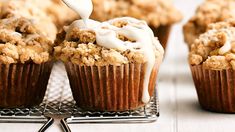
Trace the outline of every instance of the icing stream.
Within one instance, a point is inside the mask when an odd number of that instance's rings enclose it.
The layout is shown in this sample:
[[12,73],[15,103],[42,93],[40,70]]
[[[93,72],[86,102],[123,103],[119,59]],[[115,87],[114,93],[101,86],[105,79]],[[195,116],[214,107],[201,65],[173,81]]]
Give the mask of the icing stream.
[[[136,51],[137,50],[143,53],[147,61],[146,62],[147,67],[146,68],[146,73],[144,79],[144,86],[142,98],[142,102],[147,103],[149,102],[150,98],[150,96],[148,90],[149,81],[151,74],[153,68],[155,64],[155,53],[153,49],[156,47],[153,47],[159,44],[159,43],[154,37],[154,35],[152,31],[148,26],[146,22],[142,21],[132,18],[128,17],[118,18],[105,22],[101,23],[93,20],[88,19],[90,15],[92,9],[92,5],[91,0],[64,0],[66,3],[68,5],[80,14],[83,20],[78,20],[72,23],[69,27],[65,27],[65,30],[67,33],[66,39],[68,39],[69,34],[74,27],[77,27],[81,29],[94,31],[96,35],[96,39],[97,45],[110,49],[117,49],[121,51],[130,50]],[[118,21],[123,21],[127,23],[125,26],[118,28],[120,27],[113,26],[113,23]],[[134,40],[134,42],[127,41],[123,41],[121,40],[116,36],[121,35],[126,37],[131,40]],[[82,22],[86,20],[86,23]]]
[[91,0],[63,0],[65,4],[71,8],[78,13],[83,20],[86,25],[90,15],[91,15],[93,9],[93,5]]

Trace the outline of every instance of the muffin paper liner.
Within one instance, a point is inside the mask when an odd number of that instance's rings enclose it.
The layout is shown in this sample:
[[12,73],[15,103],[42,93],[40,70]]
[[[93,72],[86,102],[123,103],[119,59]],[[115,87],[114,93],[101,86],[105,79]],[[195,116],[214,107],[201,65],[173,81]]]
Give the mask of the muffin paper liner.
[[51,71],[53,63],[54,62],[46,62],[48,63],[38,64],[31,63],[25,64],[0,64],[0,107],[3,108],[7,108],[26,107],[31,107],[35,105],[39,105],[42,101],[44,96]]
[[198,96],[199,102],[202,108],[203,108],[210,111],[226,113],[235,113],[235,71],[231,69],[225,70],[210,70],[206,69],[201,65],[197,65],[199,66],[191,66],[191,69]]
[[166,25],[168,26],[161,26],[157,28],[150,26],[150,27],[153,31],[155,36],[158,37],[159,40],[164,49],[166,49],[168,40],[170,33],[171,29],[171,25]]
[[[145,64],[129,64],[118,66],[81,66],[73,64],[69,62],[64,64],[65,65],[70,82],[71,87],[74,98],[78,106],[84,109],[88,110],[109,111],[119,111],[132,110],[137,108],[143,106],[142,99],[143,85],[146,66]],[[154,91],[155,85],[156,83],[157,73],[159,66],[156,64],[152,72],[149,84],[149,91],[151,97]]]

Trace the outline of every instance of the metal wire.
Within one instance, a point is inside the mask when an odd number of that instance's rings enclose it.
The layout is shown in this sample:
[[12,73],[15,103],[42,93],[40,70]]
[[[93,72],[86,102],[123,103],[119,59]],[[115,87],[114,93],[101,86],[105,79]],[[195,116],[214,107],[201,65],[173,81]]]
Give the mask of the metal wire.
[[[156,96],[154,96],[149,104],[145,107],[134,111],[116,112],[98,112],[84,111],[77,107],[73,98],[70,88],[69,83],[64,67],[62,63],[56,63],[53,68],[46,93],[42,104],[38,106],[31,108],[27,108],[5,109],[0,109],[0,122],[34,122],[32,123],[39,122],[43,122],[49,125],[51,125],[47,117],[51,117],[53,115],[59,115],[65,118],[61,121],[61,122],[66,130],[67,123],[91,123],[114,122],[148,122],[155,121],[159,115],[159,111],[158,100]],[[67,119],[66,117],[71,117]]]

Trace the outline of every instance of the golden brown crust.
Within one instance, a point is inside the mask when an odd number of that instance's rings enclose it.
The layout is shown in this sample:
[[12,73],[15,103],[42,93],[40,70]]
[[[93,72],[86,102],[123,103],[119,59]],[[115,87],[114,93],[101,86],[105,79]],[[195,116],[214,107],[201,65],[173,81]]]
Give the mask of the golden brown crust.
[[194,41],[195,39],[199,37],[199,35],[203,33],[207,30],[207,26],[212,23],[218,22],[226,20],[230,18],[235,18],[235,13],[234,15],[235,9],[235,1],[233,0],[207,0],[199,6],[196,11],[195,15],[185,24],[183,29],[184,31],[184,35],[186,43],[190,46]]
[[118,17],[128,16],[147,21],[148,24],[154,27],[158,27],[161,25],[170,25],[181,20],[182,16],[180,12],[173,7],[172,3],[168,0],[93,0],[94,6],[94,10],[92,15],[91,18],[96,20],[103,21]]
[[235,69],[235,19],[231,19],[233,20],[229,20],[226,22],[221,22],[213,24],[208,25],[208,31],[201,35],[200,36],[199,38],[195,40],[191,47],[191,50],[189,56],[189,63],[192,65],[198,65],[203,64],[204,67],[210,69],[216,70],[227,69],[231,68]]

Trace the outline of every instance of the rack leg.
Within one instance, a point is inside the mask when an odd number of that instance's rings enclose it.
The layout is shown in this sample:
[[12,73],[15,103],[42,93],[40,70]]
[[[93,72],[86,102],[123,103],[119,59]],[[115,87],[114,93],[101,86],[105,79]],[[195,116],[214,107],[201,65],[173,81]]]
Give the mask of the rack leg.
[[38,132],[43,132],[47,129],[53,124],[54,120],[53,118],[49,117],[48,116],[48,121],[42,126]]
[[68,125],[66,119],[67,118],[63,119],[60,121],[62,127],[64,131],[65,132],[71,132],[71,130]]

